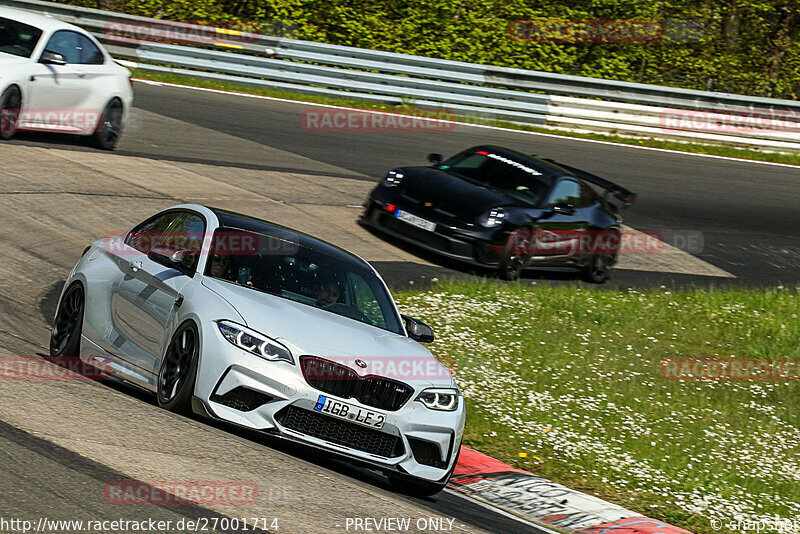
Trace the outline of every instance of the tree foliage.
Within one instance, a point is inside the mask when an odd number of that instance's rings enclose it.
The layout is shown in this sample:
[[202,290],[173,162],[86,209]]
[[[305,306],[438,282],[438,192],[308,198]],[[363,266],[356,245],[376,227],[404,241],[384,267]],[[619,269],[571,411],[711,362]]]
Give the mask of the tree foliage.
[[[237,23],[250,30],[308,40],[471,62],[604,78],[794,99],[800,95],[800,22],[798,0],[572,0],[568,1],[522,0],[366,0],[357,3],[349,0],[72,0],[68,3],[121,11],[144,16],[212,24],[216,22]],[[665,22],[665,38],[652,42],[590,42],[580,43],[514,40],[509,29],[512,21],[533,19],[594,20],[655,20]]]

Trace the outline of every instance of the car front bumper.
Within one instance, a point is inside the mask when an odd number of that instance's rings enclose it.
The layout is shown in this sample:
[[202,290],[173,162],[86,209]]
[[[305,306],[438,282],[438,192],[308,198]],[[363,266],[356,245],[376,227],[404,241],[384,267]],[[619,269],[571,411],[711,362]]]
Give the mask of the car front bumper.
[[[463,397],[457,410],[450,412],[431,410],[415,399],[423,387],[409,381],[415,390],[410,399],[397,411],[388,411],[365,405],[352,398],[340,398],[312,387],[303,377],[299,367],[298,354],[294,354],[295,364],[268,361],[232,345],[222,337],[215,322],[209,321],[203,325],[201,354],[195,391],[194,410],[200,414],[258,431],[265,432],[344,456],[363,464],[385,471],[436,482],[446,478],[456,460],[459,445],[462,439],[465,415]],[[385,414],[386,420],[380,431],[314,411],[314,407],[321,394],[348,404]]]
[[[429,214],[415,213],[413,209],[405,210],[436,223],[436,229],[432,231],[417,228],[398,219],[385,209],[386,203],[370,198],[367,202],[360,223],[386,234],[419,247],[458,261],[481,267],[492,268],[498,267],[507,242],[509,232],[496,229],[487,229],[474,226],[470,228],[461,223],[450,221],[444,221]],[[407,209],[403,206],[398,205],[399,209]]]

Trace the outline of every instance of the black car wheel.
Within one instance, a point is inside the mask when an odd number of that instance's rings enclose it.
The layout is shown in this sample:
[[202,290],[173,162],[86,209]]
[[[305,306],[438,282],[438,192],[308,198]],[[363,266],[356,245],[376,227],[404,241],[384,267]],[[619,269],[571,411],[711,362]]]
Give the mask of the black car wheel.
[[5,140],[11,139],[15,133],[21,106],[21,95],[18,87],[10,87],[5,90],[0,98],[0,139]]
[[97,147],[104,150],[113,150],[117,143],[121,134],[122,129],[123,109],[122,104],[117,98],[108,103],[106,107],[103,111],[92,139],[93,144]]
[[605,282],[609,279],[610,273],[613,263],[613,258],[607,255],[592,255],[583,271],[583,277],[586,282],[597,284],[601,284]]
[[517,230],[510,233],[503,255],[500,260],[499,269],[499,275],[502,279],[510,281],[517,280],[521,275],[524,268],[524,259],[526,254],[530,249],[530,238],[526,231],[521,230]]
[[50,356],[55,357],[73,357],[79,355],[81,333],[84,309],[84,291],[80,283],[75,283],[66,291],[59,304],[51,333],[50,344]]
[[502,279],[509,281],[517,280],[521,275],[523,268],[523,260],[511,253],[506,253],[501,260],[499,270],[499,274]]
[[187,414],[191,413],[191,400],[194,390],[198,362],[199,348],[199,336],[193,322],[187,322],[178,329],[167,348],[158,376],[158,390],[157,394],[159,406],[168,410],[179,413]]

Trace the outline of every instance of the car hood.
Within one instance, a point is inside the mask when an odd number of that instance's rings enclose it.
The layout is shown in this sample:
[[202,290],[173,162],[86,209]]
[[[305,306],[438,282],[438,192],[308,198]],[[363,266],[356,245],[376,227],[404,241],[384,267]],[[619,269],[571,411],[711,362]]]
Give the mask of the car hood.
[[503,194],[481,186],[476,185],[438,169],[427,167],[411,167],[402,169],[405,175],[402,182],[399,186],[404,196],[411,200],[424,205],[430,203],[434,209],[442,213],[462,220],[475,217],[492,208],[513,204],[513,200]]
[[[314,355],[343,363],[363,374],[375,373],[410,382],[422,382],[437,386],[453,383],[449,373],[426,348],[409,338],[307,305],[226,282],[204,277],[202,284],[229,302],[245,320],[246,326],[284,343],[296,357],[304,355]],[[367,368],[362,371],[353,364],[357,358],[367,363]]]

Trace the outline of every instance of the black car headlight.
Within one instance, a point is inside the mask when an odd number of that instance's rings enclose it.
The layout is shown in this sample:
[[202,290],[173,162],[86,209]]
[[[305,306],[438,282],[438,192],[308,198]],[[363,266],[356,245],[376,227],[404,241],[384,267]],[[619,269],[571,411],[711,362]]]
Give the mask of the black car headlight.
[[452,388],[436,388],[425,390],[417,396],[416,400],[422,402],[427,408],[442,411],[454,411],[458,408],[459,402],[459,390]]
[[384,179],[385,186],[394,186],[399,185],[404,177],[404,173],[400,170],[392,170],[388,172]]
[[232,344],[246,351],[271,361],[285,361],[294,365],[294,360],[290,350],[279,342],[260,333],[241,325],[228,321],[218,321],[217,325],[224,338]]
[[501,208],[494,208],[489,210],[476,219],[479,225],[488,228],[493,228],[502,225],[506,218],[506,212]]

